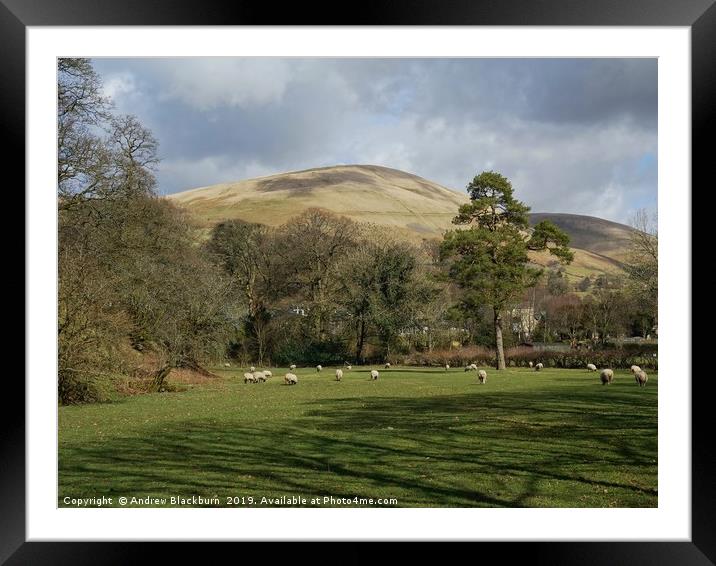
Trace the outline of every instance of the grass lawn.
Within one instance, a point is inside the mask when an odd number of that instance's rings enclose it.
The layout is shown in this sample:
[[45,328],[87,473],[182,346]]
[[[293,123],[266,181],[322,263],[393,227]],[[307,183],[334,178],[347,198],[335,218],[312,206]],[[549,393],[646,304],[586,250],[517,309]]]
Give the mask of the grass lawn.
[[396,499],[389,507],[657,507],[657,375],[651,373],[646,388],[639,388],[628,371],[616,371],[613,385],[601,386],[598,374],[580,370],[543,370],[513,369],[498,373],[488,368],[487,384],[479,386],[475,372],[421,368],[381,369],[378,381],[369,381],[369,368],[352,368],[339,383],[334,380],[334,370],[297,369],[298,385],[283,385],[284,369],[278,369],[267,383],[243,384],[243,368],[213,368],[222,378],[176,393],[162,393],[125,398],[112,404],[59,407],[59,506],[65,507],[64,497],[112,497],[112,507],[120,496],[169,500],[140,506],[171,506],[169,497],[218,497],[222,507],[230,496],[244,506],[273,506],[266,498],[286,496],[313,497]]

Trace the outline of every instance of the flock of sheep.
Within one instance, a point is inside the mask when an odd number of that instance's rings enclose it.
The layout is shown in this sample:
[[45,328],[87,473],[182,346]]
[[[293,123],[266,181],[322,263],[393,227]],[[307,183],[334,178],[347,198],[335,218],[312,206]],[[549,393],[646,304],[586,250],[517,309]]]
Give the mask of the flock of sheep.
[[[263,370],[257,371],[253,365],[248,372],[244,373],[244,383],[254,383],[265,382],[274,375],[268,370]],[[638,366],[632,365],[630,369],[635,378],[636,382],[640,387],[644,387],[648,380],[648,375]],[[479,383],[484,384],[487,380],[487,371],[478,368],[476,363],[472,363],[464,367],[465,372],[472,371],[476,371]],[[603,385],[607,385],[613,383],[614,373],[612,369],[603,369],[600,373],[600,379]],[[286,373],[284,377],[285,384],[290,385],[295,385],[298,381],[297,375],[293,372],[296,368],[296,364],[291,364],[290,367],[291,372]],[[534,364],[530,361],[528,366],[538,372],[542,370],[544,366],[540,363]],[[335,381],[341,381],[343,377],[343,369],[335,369]],[[379,373],[376,369],[370,371],[370,380],[376,380],[379,378]],[[589,363],[586,367],[589,372],[597,372],[597,367],[593,364]],[[320,365],[316,365],[316,371],[320,373],[324,368]],[[346,362],[344,365],[347,370],[351,370],[352,366]],[[385,369],[390,369],[391,363],[385,362]],[[446,371],[450,369],[450,364],[445,364],[444,368]],[[230,363],[224,363],[225,367],[230,367]]]
[[[641,387],[645,386],[648,380],[648,375],[638,365],[632,365],[630,369],[635,378],[636,383]],[[603,385],[607,385],[613,382],[613,370],[609,369],[603,369],[600,373],[600,378]],[[588,364],[587,368],[591,371],[595,371],[598,369],[592,364]]]

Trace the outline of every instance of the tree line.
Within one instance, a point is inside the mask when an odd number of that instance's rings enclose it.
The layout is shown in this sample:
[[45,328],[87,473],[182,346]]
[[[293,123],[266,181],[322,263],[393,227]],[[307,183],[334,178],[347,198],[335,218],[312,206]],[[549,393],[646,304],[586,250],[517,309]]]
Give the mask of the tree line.
[[532,311],[544,313],[529,334],[550,341],[606,340],[610,336],[640,332],[656,323],[656,233],[640,231],[625,278],[595,281],[588,290],[570,287],[557,269],[545,271],[529,261],[531,251],[548,251],[558,263],[570,263],[569,237],[548,221],[528,229],[528,207],[514,198],[510,181],[496,172],[483,172],[467,186],[472,201],[456,212],[455,227],[442,241],[406,242],[383,227],[357,222],[314,208],[277,227],[231,219],[208,230],[194,226],[188,214],[157,194],[155,170],[159,160],[157,139],[135,116],[119,115],[103,93],[101,79],[86,58],[58,60],[58,218],[59,222],[58,389],[60,403],[106,400],[118,378],[129,375],[148,390],[162,390],[172,369],[185,368],[204,373],[210,364],[229,359],[245,365],[333,364],[383,361],[410,353],[482,345],[494,348],[496,368],[505,367],[504,348],[518,344],[524,332],[514,308],[533,303]]

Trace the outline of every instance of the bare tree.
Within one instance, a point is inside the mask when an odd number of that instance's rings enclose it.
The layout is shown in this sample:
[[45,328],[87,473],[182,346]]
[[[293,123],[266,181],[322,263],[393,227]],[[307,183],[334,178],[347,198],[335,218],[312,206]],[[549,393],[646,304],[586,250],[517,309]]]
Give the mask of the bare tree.
[[628,259],[625,266],[628,274],[628,283],[630,290],[640,305],[652,315],[655,328],[658,323],[658,220],[656,212],[650,213],[644,209],[640,209],[632,217],[630,223],[634,229],[631,233],[631,245]]

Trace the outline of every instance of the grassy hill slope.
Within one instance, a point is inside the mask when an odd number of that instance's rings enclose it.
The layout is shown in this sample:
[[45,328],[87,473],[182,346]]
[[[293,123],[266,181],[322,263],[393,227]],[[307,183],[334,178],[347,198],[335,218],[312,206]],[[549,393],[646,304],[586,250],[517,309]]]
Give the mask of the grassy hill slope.
[[[443,231],[455,228],[451,221],[460,205],[469,201],[467,196],[415,175],[394,169],[371,165],[348,165],[311,169],[204,187],[170,195],[170,200],[189,209],[201,225],[208,227],[226,219],[238,219],[274,226],[281,225],[308,208],[317,207],[362,222],[370,222],[391,227],[395,232],[413,240],[441,238]],[[569,214],[536,213],[529,216],[532,225],[544,219],[552,220],[571,236],[576,259],[566,270],[571,279],[618,270],[629,243],[629,227],[598,218]],[[546,254],[535,254],[535,263],[547,266],[554,260]]]

